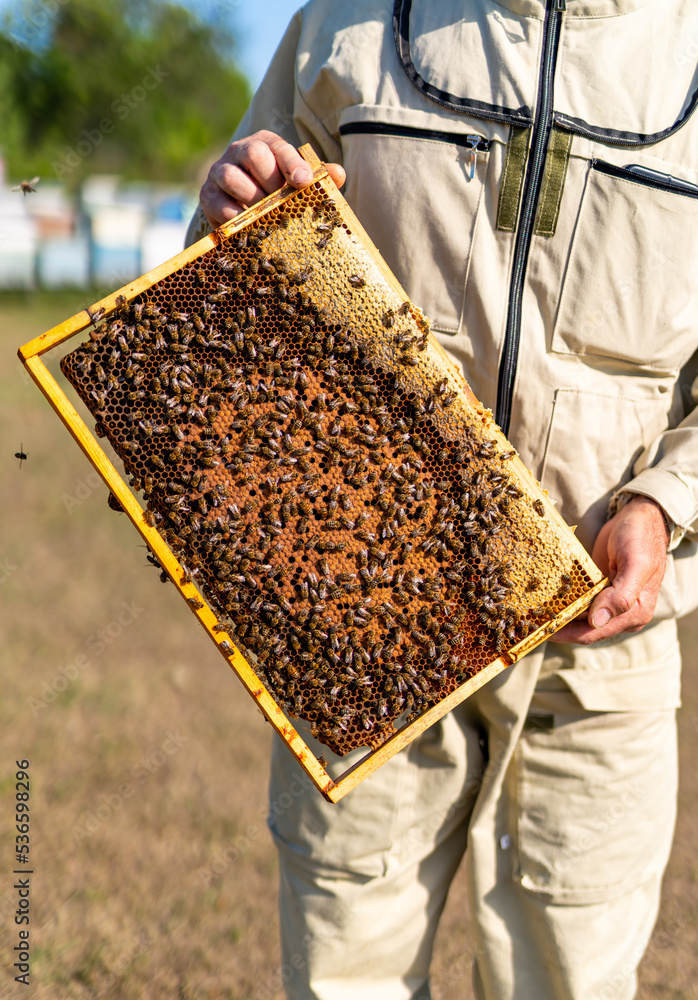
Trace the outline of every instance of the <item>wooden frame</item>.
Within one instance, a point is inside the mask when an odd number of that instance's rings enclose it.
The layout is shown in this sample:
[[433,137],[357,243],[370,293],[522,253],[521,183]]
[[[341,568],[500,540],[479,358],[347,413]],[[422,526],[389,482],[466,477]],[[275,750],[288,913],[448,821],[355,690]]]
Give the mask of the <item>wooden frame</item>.
[[[120,295],[129,300],[218,245],[221,238],[230,236],[293,196],[296,190],[286,187],[248,210],[180,254],[21,347],[18,352],[29,373],[123,509],[184,598],[203,605],[199,608],[189,607],[263,713],[323,795],[335,803],[413,739],[506,668],[584,610],[607,583],[542,490],[539,497],[554,528],[574,551],[574,556],[593,582],[588,591],[551,621],[491,663],[411,723],[404,726],[375,750],[368,750],[362,759],[333,779],[238,649],[226,650],[228,635],[213,630],[218,620],[193,583],[182,583],[183,569],[158,530],[146,523],[145,512],[40,357],[93,325],[92,314],[98,311],[112,312]],[[310,147],[303,147],[302,152],[314,170],[312,183],[320,182],[342,206],[342,219],[350,221],[351,231],[364,245],[388,283],[402,298],[408,298],[393,276]],[[429,348],[435,350],[470,402],[479,407],[467,385],[435,340]],[[532,480],[517,456],[512,460],[519,476]],[[493,424],[488,431],[502,443],[505,439]],[[486,421],[492,417],[480,408]]]

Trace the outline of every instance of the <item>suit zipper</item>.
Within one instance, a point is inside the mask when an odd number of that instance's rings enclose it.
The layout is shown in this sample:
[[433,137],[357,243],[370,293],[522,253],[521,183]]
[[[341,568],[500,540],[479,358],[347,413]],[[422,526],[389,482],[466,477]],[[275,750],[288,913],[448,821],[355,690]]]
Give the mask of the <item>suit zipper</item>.
[[630,164],[621,167],[598,159],[592,159],[590,167],[598,172],[612,176],[644,186],[690,197],[698,198],[698,185],[638,164]]
[[547,0],[540,71],[539,91],[519,222],[516,235],[509,295],[509,305],[503,349],[499,369],[496,414],[496,420],[504,433],[509,434],[514,386],[517,367],[521,329],[521,313],[525,276],[553,118],[553,88],[562,20],[566,7],[566,0]]
[[464,147],[479,152],[489,152],[492,141],[476,134],[468,134],[381,122],[362,121],[360,122],[347,122],[339,127],[339,132],[342,136],[352,134],[367,134],[430,140]]
[[413,138],[449,144],[469,150],[468,162],[465,175],[467,180],[472,180],[475,175],[477,153],[489,152],[492,142],[477,134],[467,134],[380,122],[349,122],[340,126],[339,131],[340,135],[361,134],[381,135],[404,138]]

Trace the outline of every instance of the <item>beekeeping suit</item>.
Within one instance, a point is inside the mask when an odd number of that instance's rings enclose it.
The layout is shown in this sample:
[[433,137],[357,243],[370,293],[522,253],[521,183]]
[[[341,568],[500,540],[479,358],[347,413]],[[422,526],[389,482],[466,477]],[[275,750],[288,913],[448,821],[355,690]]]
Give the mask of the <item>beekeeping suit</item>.
[[[281,861],[282,977],[293,1000],[427,1000],[430,947],[448,886],[465,848],[475,937],[463,943],[478,998],[626,999],[636,991],[635,971],[654,924],[673,827],[676,790],[675,709],[678,705],[680,664],[674,618],[697,603],[698,445],[692,358],[698,346],[698,186],[698,4],[671,0],[515,0],[460,2],[314,0],[295,16],[237,135],[270,129],[292,143],[311,142],[320,156],[347,169],[345,195],[402,284],[431,319],[435,333],[532,470],[590,550],[604,522],[636,494],[655,500],[666,517],[670,556],[652,623],[642,630],[590,645],[551,642],[497,678],[335,806],[307,788],[286,748],[274,748],[270,823]],[[201,212],[192,221],[190,241],[208,231]]]

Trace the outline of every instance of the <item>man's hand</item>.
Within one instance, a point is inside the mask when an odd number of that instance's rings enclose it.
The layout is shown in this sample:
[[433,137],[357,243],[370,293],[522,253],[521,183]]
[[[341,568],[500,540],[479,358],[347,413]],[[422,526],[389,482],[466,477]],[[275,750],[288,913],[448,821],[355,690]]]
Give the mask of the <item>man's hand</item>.
[[[288,183],[297,188],[302,188],[312,181],[312,169],[293,146],[274,133],[267,131],[260,131],[249,137],[231,143],[221,158],[213,164],[200,193],[200,202],[207,219],[214,228],[235,217],[245,209]],[[345,170],[339,164],[327,164],[328,170],[333,180],[340,188],[345,180]]]
[[598,595],[585,616],[568,624],[551,637],[551,641],[590,644],[622,633],[638,631],[651,621],[666,566],[668,534],[665,520],[659,506],[648,498],[636,495],[612,518],[601,528],[591,555],[597,564],[613,584]]

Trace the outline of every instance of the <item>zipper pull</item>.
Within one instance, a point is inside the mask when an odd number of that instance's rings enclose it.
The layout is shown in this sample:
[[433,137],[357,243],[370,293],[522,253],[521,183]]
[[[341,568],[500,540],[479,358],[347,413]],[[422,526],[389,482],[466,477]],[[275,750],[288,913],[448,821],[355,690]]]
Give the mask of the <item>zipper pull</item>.
[[468,164],[468,172],[465,174],[468,181],[474,179],[476,164],[477,148],[480,141],[480,135],[467,135],[466,140],[467,146],[470,150],[470,154]]
[[566,0],[554,0],[553,9],[557,12],[565,12],[567,8],[566,4]]

